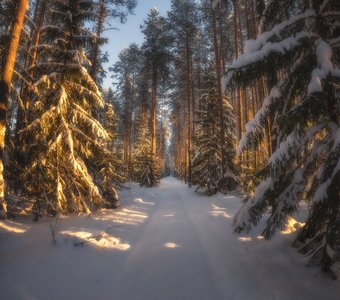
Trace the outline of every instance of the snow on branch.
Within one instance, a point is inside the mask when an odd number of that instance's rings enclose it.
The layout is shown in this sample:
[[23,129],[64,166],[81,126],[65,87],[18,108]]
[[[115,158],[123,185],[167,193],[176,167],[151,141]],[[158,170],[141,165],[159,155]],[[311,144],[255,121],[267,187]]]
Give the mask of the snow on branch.
[[300,45],[301,40],[316,37],[316,35],[310,32],[302,31],[295,35],[295,37],[289,37],[279,42],[268,42],[260,49],[254,52],[250,52],[250,49],[248,49],[249,52],[241,55],[234,63],[230,65],[227,71],[227,75],[223,79],[224,86],[228,86],[234,75],[235,70],[247,67],[247,66],[258,62],[263,60],[271,54],[274,53],[284,54],[291,50]]
[[252,135],[263,126],[261,125],[262,121],[262,120],[266,118],[268,111],[268,107],[272,104],[274,100],[280,98],[281,94],[280,90],[278,86],[276,86],[271,89],[269,96],[265,98],[262,107],[257,112],[254,118],[246,124],[245,129],[246,127],[246,132],[243,134],[241,139],[237,148],[237,155],[240,156],[242,152],[247,146],[250,136]]
[[301,40],[307,38],[311,38],[317,36],[309,32],[303,31],[298,33],[295,37],[289,37],[279,42],[274,43],[268,42],[259,50],[249,53],[244,53],[231,65],[229,69],[232,70],[242,68],[250,64],[255,63],[266,58],[269,54],[273,53],[277,53],[284,54],[299,45]]
[[268,161],[273,167],[278,165],[284,160],[288,160],[300,153],[304,147],[306,143],[313,139],[315,135],[324,129],[324,125],[316,125],[307,130],[304,136],[300,136],[299,132],[300,131],[296,129],[287,136],[284,141],[282,141],[275,151],[271,156]]
[[316,47],[316,55],[318,67],[312,71],[312,77],[310,82],[308,86],[308,93],[309,95],[315,92],[322,92],[322,81],[330,74],[337,77],[340,77],[340,70],[333,67],[332,58],[332,49],[330,45],[322,39],[318,39],[316,42],[317,46]]
[[106,140],[109,138],[107,133],[106,131],[100,123],[99,121],[98,121],[94,118],[85,110],[79,105],[75,103],[71,103],[71,104],[74,108],[73,113],[78,116],[79,119],[83,121],[95,132],[97,136]]
[[[332,154],[336,158],[333,169],[330,176],[322,176],[327,179],[323,183],[319,185],[315,193],[313,198],[314,202],[321,202],[329,197],[328,192],[329,187],[335,182],[336,178],[338,178],[340,173],[340,159],[339,155],[340,149],[340,127],[336,126],[330,126],[331,132],[331,137],[329,140],[334,142],[333,146],[332,146],[330,155],[327,157],[331,157]],[[321,177],[321,174],[324,173],[327,168],[326,166],[322,165],[316,175],[316,176]],[[326,164],[331,164],[332,159],[326,160]]]
[[268,42],[268,40],[280,34],[283,30],[297,22],[303,19],[316,16],[315,11],[311,9],[308,9],[302,14],[296,16],[273,27],[272,31],[265,32],[261,34],[254,40],[250,39],[246,41],[244,54],[247,55],[253,53],[257,51]]
[[244,229],[248,230],[248,232],[251,228],[251,225],[253,222],[251,215],[251,209],[259,203],[263,198],[267,192],[273,189],[273,182],[272,178],[268,178],[264,180],[263,180],[256,188],[254,196],[249,199],[245,202],[243,204],[241,208],[238,212],[234,217],[233,222],[233,227],[236,232],[238,232]]

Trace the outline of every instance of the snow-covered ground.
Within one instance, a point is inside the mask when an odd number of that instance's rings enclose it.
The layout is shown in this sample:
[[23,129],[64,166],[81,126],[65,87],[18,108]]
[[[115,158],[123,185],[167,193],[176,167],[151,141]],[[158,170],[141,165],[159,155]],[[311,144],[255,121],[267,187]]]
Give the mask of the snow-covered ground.
[[[307,267],[305,259],[290,246],[294,236],[289,229],[280,233],[271,241],[265,241],[258,235],[260,228],[255,229],[250,235],[234,236],[231,226],[232,217],[240,206],[240,200],[231,195],[218,195],[209,198],[188,188],[176,179],[169,177],[162,180],[160,187],[151,189],[140,188],[135,185],[130,189],[122,192],[122,207],[115,211],[103,210],[90,216],[74,216],[63,218],[58,226],[57,219],[44,219],[34,224],[30,220],[0,221],[0,298],[5,300],[20,299],[59,299],[168,300],[177,300],[286,299],[340,299],[340,282],[330,280],[316,268]],[[50,226],[56,227],[56,244],[53,246]]]

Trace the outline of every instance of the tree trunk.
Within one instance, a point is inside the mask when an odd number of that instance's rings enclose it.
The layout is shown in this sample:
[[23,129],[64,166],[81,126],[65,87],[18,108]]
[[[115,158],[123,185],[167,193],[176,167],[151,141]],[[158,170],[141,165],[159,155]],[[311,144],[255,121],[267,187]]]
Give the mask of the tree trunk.
[[96,32],[96,36],[93,47],[93,52],[92,61],[91,59],[92,66],[90,72],[90,74],[93,79],[98,85],[97,79],[98,69],[99,53],[100,41],[101,35],[103,31],[106,14],[105,0],[100,0],[99,3],[99,12],[98,16]]
[[[42,26],[43,26],[46,10],[47,0],[41,0],[37,2],[35,12],[34,22],[35,28],[31,30],[34,32],[33,37],[30,44],[29,43],[27,54],[27,58],[25,66],[28,70],[28,73],[31,78],[34,76],[34,72],[31,68],[36,61],[38,53],[38,47],[40,40],[40,35]],[[20,106],[18,109],[16,132],[17,132],[26,126],[28,122],[28,116],[27,114],[30,102],[29,91],[32,83],[30,81],[29,85],[24,85],[24,88],[22,89],[21,96],[23,100],[23,106],[20,110]]]
[[[234,22],[233,20],[234,26],[234,52],[235,58],[236,60],[239,56],[239,52],[238,35],[238,13],[237,4],[235,0],[233,1],[234,11]],[[237,93],[238,116],[238,136],[239,140],[240,140],[242,136],[243,126],[242,109],[243,111],[242,102],[242,92],[240,88],[241,87],[237,87],[236,93]]]
[[251,0],[251,15],[252,23],[253,31],[254,35],[253,38],[256,38],[257,34],[257,25],[255,13],[254,2],[254,0]]
[[216,16],[215,11],[213,8],[213,0],[211,0],[212,25],[213,32],[215,59],[215,67],[217,78],[218,97],[219,111],[220,134],[221,152],[222,174],[223,178],[226,173],[226,159],[225,138],[225,131],[223,119],[223,106],[222,83],[221,84],[222,75],[221,61],[220,57],[219,44],[217,34]]
[[0,204],[2,208],[3,214],[6,215],[7,211],[6,203],[4,197],[5,184],[4,181],[3,154],[4,152],[4,141],[6,130],[6,119],[8,96],[8,91],[10,86],[11,86],[14,69],[18,47],[23,26],[26,12],[28,8],[28,0],[19,0],[18,3],[14,22],[11,33],[10,40],[1,83],[0,104]]
[[155,164],[156,160],[156,150],[157,142],[156,140],[157,136],[156,132],[157,126],[157,91],[158,77],[157,70],[154,62],[153,64],[152,77],[152,83],[151,96],[152,100],[151,107],[151,128],[152,150],[152,159]]
[[257,19],[258,23],[257,21],[258,25],[261,19],[265,8],[265,4],[264,0],[256,0],[256,5]]
[[186,88],[187,96],[187,114],[188,142],[188,150],[187,148],[188,154],[188,186],[191,187],[192,185],[192,130],[192,81],[191,60],[191,53],[189,37],[187,30],[186,32],[186,52],[187,74],[187,90]]

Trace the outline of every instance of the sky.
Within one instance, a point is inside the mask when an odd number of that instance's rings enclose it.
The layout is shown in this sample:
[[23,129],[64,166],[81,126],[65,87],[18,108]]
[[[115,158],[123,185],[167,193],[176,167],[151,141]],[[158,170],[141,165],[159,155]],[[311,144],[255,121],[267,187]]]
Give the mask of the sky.
[[119,28],[119,30],[112,30],[104,32],[104,36],[108,38],[108,43],[103,48],[103,52],[107,51],[109,54],[109,62],[104,65],[107,71],[106,77],[104,80],[103,87],[106,88],[112,87],[112,81],[110,72],[108,72],[108,68],[114,64],[118,59],[118,55],[120,51],[132,43],[142,44],[144,38],[140,28],[147,16],[147,15],[151,8],[156,7],[159,9],[161,15],[165,16],[167,11],[170,10],[171,0],[137,0],[137,6],[134,11],[134,15],[129,15],[126,23],[122,24],[115,22],[111,22],[113,27]]

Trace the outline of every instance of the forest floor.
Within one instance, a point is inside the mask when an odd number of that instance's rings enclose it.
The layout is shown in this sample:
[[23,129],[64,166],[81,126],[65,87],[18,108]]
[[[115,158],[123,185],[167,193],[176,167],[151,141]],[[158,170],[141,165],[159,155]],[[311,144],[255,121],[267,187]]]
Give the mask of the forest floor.
[[[331,280],[316,268],[306,266],[307,262],[291,245],[294,238],[294,225],[279,233],[270,241],[263,240],[259,235],[262,224],[249,234],[234,235],[231,227],[232,217],[240,206],[240,200],[234,195],[218,195],[207,197],[170,176],[162,180],[159,187],[150,189],[141,188],[134,184],[128,184],[132,189],[121,191],[122,207],[116,210],[102,210],[90,216],[71,216],[60,219],[42,219],[34,224],[30,218],[15,220],[0,221],[0,296],[5,300],[35,299],[50,300],[57,299],[168,300],[206,300],[295,299],[340,299],[340,282]],[[51,227],[56,236],[53,244]]]

